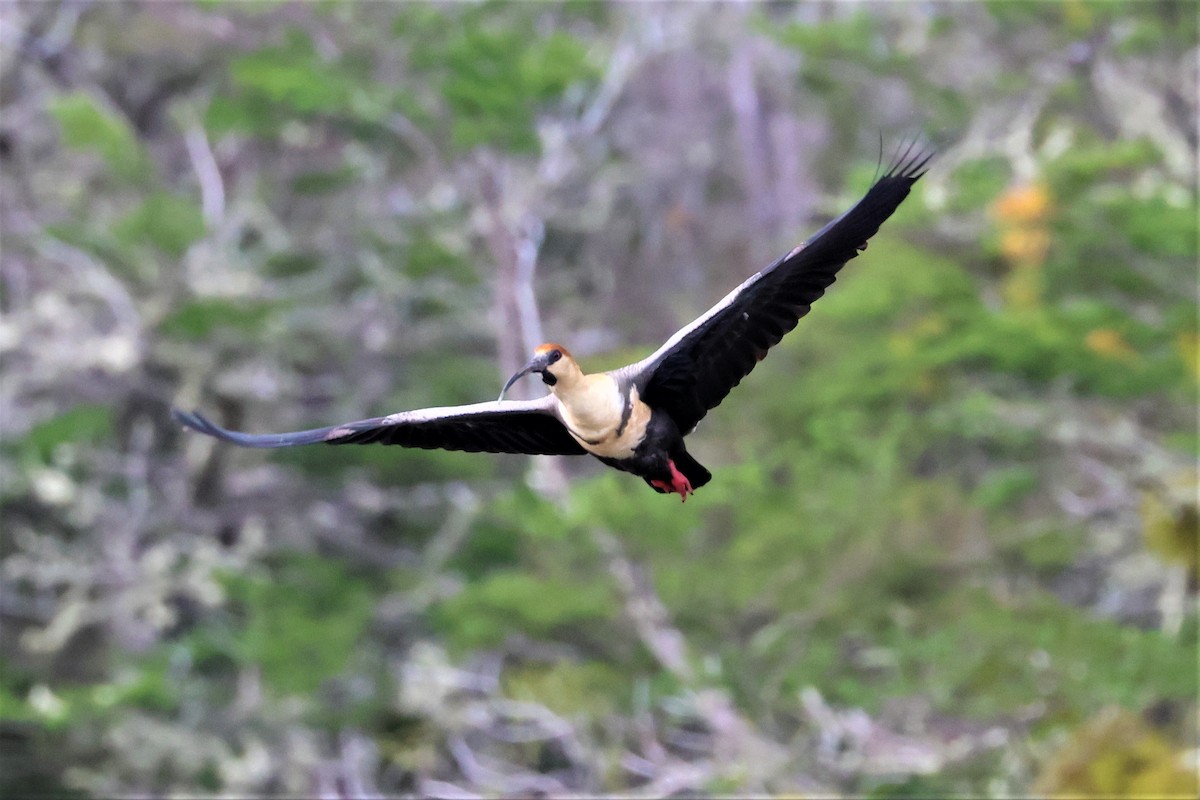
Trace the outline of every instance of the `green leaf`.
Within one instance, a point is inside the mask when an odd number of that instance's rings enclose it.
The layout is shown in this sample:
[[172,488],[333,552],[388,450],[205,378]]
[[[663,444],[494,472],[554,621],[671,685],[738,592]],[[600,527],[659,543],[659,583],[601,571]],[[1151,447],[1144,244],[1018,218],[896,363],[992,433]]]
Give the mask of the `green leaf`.
[[1038,476],[1035,470],[1027,466],[1020,465],[990,471],[974,492],[974,501],[983,508],[994,511],[1010,507],[1022,497],[1032,492],[1038,485]]
[[50,104],[50,112],[60,126],[64,143],[68,148],[98,153],[117,176],[127,179],[143,178],[148,172],[150,163],[132,127],[125,118],[109,112],[96,103],[88,94],[78,91],[53,99]]
[[262,269],[263,273],[270,277],[287,278],[307,274],[320,268],[323,262],[320,253],[289,250],[273,254],[267,258]]
[[467,647],[496,645],[510,634],[521,632],[540,638],[608,619],[612,615],[613,606],[608,588],[601,584],[582,585],[557,579],[544,579],[519,571],[496,571],[477,583],[470,585],[459,595],[441,604],[437,610],[437,619],[459,643]]
[[566,33],[556,32],[538,41],[519,55],[518,68],[521,81],[531,99],[537,103],[551,102],[561,96],[569,87],[578,82],[596,78],[598,73],[588,60],[588,51],[585,43]]
[[354,89],[345,79],[344,75],[320,58],[309,36],[301,30],[295,29],[288,32],[284,46],[259,50],[236,59],[230,64],[230,75],[238,87],[299,112],[325,112],[345,108]]
[[952,190],[948,207],[950,211],[970,212],[983,208],[1002,193],[1011,180],[1011,169],[1007,160],[997,157],[967,161],[958,166],[951,175],[951,184]]
[[166,192],[156,192],[145,200],[140,206],[113,226],[113,233],[118,242],[132,246],[143,244],[152,245],[171,258],[180,258],[193,243],[204,235],[206,227],[200,207],[190,199]]
[[401,29],[411,37],[415,29],[429,32],[413,47],[412,62],[416,69],[432,73],[447,107],[452,143],[463,150],[485,145],[517,153],[535,153],[539,145],[535,127],[536,117],[541,108],[561,99],[572,85],[594,79],[599,73],[589,59],[586,44],[569,34],[558,31],[544,37],[530,36],[531,21],[522,6],[484,5],[452,18],[458,24],[448,24],[444,16],[409,13],[403,16]]
[[286,118],[274,104],[265,103],[251,95],[219,95],[213,98],[205,112],[204,123],[205,128],[215,140],[229,133],[242,132],[258,136],[269,137],[276,133]]
[[83,404],[38,424],[32,428],[23,441],[23,446],[28,454],[40,462],[49,462],[55,449],[65,443],[91,444],[110,436],[113,429],[113,412],[111,408],[96,404]]
[[630,685],[624,673],[608,665],[593,661],[578,663],[564,661],[551,664],[516,665],[503,673],[503,686],[505,695],[513,699],[545,704],[557,713],[568,716],[587,714],[596,717],[613,712],[630,689]]
[[241,606],[244,622],[236,634],[235,653],[242,661],[259,665],[266,684],[281,694],[310,694],[319,688],[324,681],[337,675],[346,665],[370,619],[373,606],[373,591],[364,581],[350,574],[344,564],[316,556],[291,555],[268,579],[238,575],[228,578],[226,584],[231,600]]
[[1054,527],[1010,544],[1001,545],[1001,554],[1040,573],[1054,574],[1068,568],[1078,557],[1083,544],[1080,534]]
[[360,178],[360,170],[350,165],[345,165],[337,169],[312,171],[300,174],[293,181],[293,188],[296,193],[307,195],[320,195],[330,193],[352,185]]
[[406,274],[415,279],[440,278],[448,278],[462,285],[476,285],[480,280],[473,262],[459,253],[453,251],[435,237],[424,231],[414,231],[414,236],[406,249],[407,258],[404,266]]
[[274,304],[264,301],[233,300],[221,298],[204,298],[187,303],[162,320],[158,329],[162,335],[190,341],[204,340],[219,328],[230,328],[245,332],[253,332],[260,329],[274,308]]

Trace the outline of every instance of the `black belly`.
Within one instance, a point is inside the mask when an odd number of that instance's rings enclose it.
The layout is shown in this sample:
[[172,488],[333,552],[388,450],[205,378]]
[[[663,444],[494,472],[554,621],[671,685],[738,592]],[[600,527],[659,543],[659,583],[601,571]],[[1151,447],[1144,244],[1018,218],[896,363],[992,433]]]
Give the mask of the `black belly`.
[[712,477],[711,473],[687,452],[682,435],[672,417],[664,411],[654,408],[647,426],[645,436],[629,458],[619,459],[599,457],[601,461],[614,468],[640,476],[660,494],[665,490],[654,482],[671,483],[673,478],[670,463],[674,462],[676,469],[688,479],[693,489],[697,489],[708,483]]

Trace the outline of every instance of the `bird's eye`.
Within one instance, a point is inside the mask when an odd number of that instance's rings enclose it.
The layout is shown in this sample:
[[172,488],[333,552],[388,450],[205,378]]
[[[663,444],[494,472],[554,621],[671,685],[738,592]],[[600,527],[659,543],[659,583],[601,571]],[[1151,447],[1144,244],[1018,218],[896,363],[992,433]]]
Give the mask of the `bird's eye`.
[[562,351],[555,349],[550,352],[548,356],[548,363],[553,363],[558,361],[562,356]]

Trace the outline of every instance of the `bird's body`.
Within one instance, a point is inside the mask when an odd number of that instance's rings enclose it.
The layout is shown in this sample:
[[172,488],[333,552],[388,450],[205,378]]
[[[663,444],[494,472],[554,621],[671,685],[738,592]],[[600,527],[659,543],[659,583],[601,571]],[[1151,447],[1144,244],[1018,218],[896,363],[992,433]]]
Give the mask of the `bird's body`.
[[[626,379],[618,372],[584,375],[571,355],[555,344],[554,350],[563,354],[551,369],[556,381],[550,388],[555,401],[554,412],[572,437],[584,450],[612,467],[641,476],[658,490],[679,493],[684,498],[696,488],[709,480],[712,476],[685,452],[682,434],[668,413],[654,409],[642,400],[636,382]],[[566,379],[559,377],[561,372],[572,377]]]
[[[867,247],[867,241],[905,198],[932,156],[923,153],[911,154],[911,146],[855,206],[791,252],[744,282],[699,318],[683,328],[646,359],[609,372],[586,374],[564,346],[551,343],[537,347],[530,361],[507,382],[498,401],[461,406],[425,409],[296,433],[253,435],[224,430],[197,413],[172,412],[179,422],[194,430],[247,447],[279,447],[314,443],[345,444],[381,443],[423,448],[535,454],[593,455],[609,466],[640,476],[657,491],[687,496],[710,480],[712,475],[687,452],[683,439],[808,311],[835,278],[839,268]],[[551,393],[534,401],[505,401],[502,395],[518,378],[531,373],[541,374]]]

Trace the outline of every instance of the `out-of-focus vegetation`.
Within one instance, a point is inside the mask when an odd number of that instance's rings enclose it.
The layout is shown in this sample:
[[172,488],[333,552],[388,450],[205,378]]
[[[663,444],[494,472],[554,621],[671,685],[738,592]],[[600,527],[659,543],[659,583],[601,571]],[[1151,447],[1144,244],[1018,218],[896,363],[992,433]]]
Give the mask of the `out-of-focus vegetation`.
[[[7,3],[1,6],[2,303],[0,785],[6,795],[254,794],[805,793],[870,795],[1197,794],[1197,20],[1191,3],[701,4],[208,3]],[[716,477],[685,507],[593,463],[359,447],[242,452],[176,430],[168,405],[205,408],[231,428],[285,430],[491,397],[533,341],[561,339],[594,369],[634,359],[851,202],[869,185],[879,153],[920,131],[940,144],[941,156],[910,199],[800,326],[697,431],[690,446]]]

